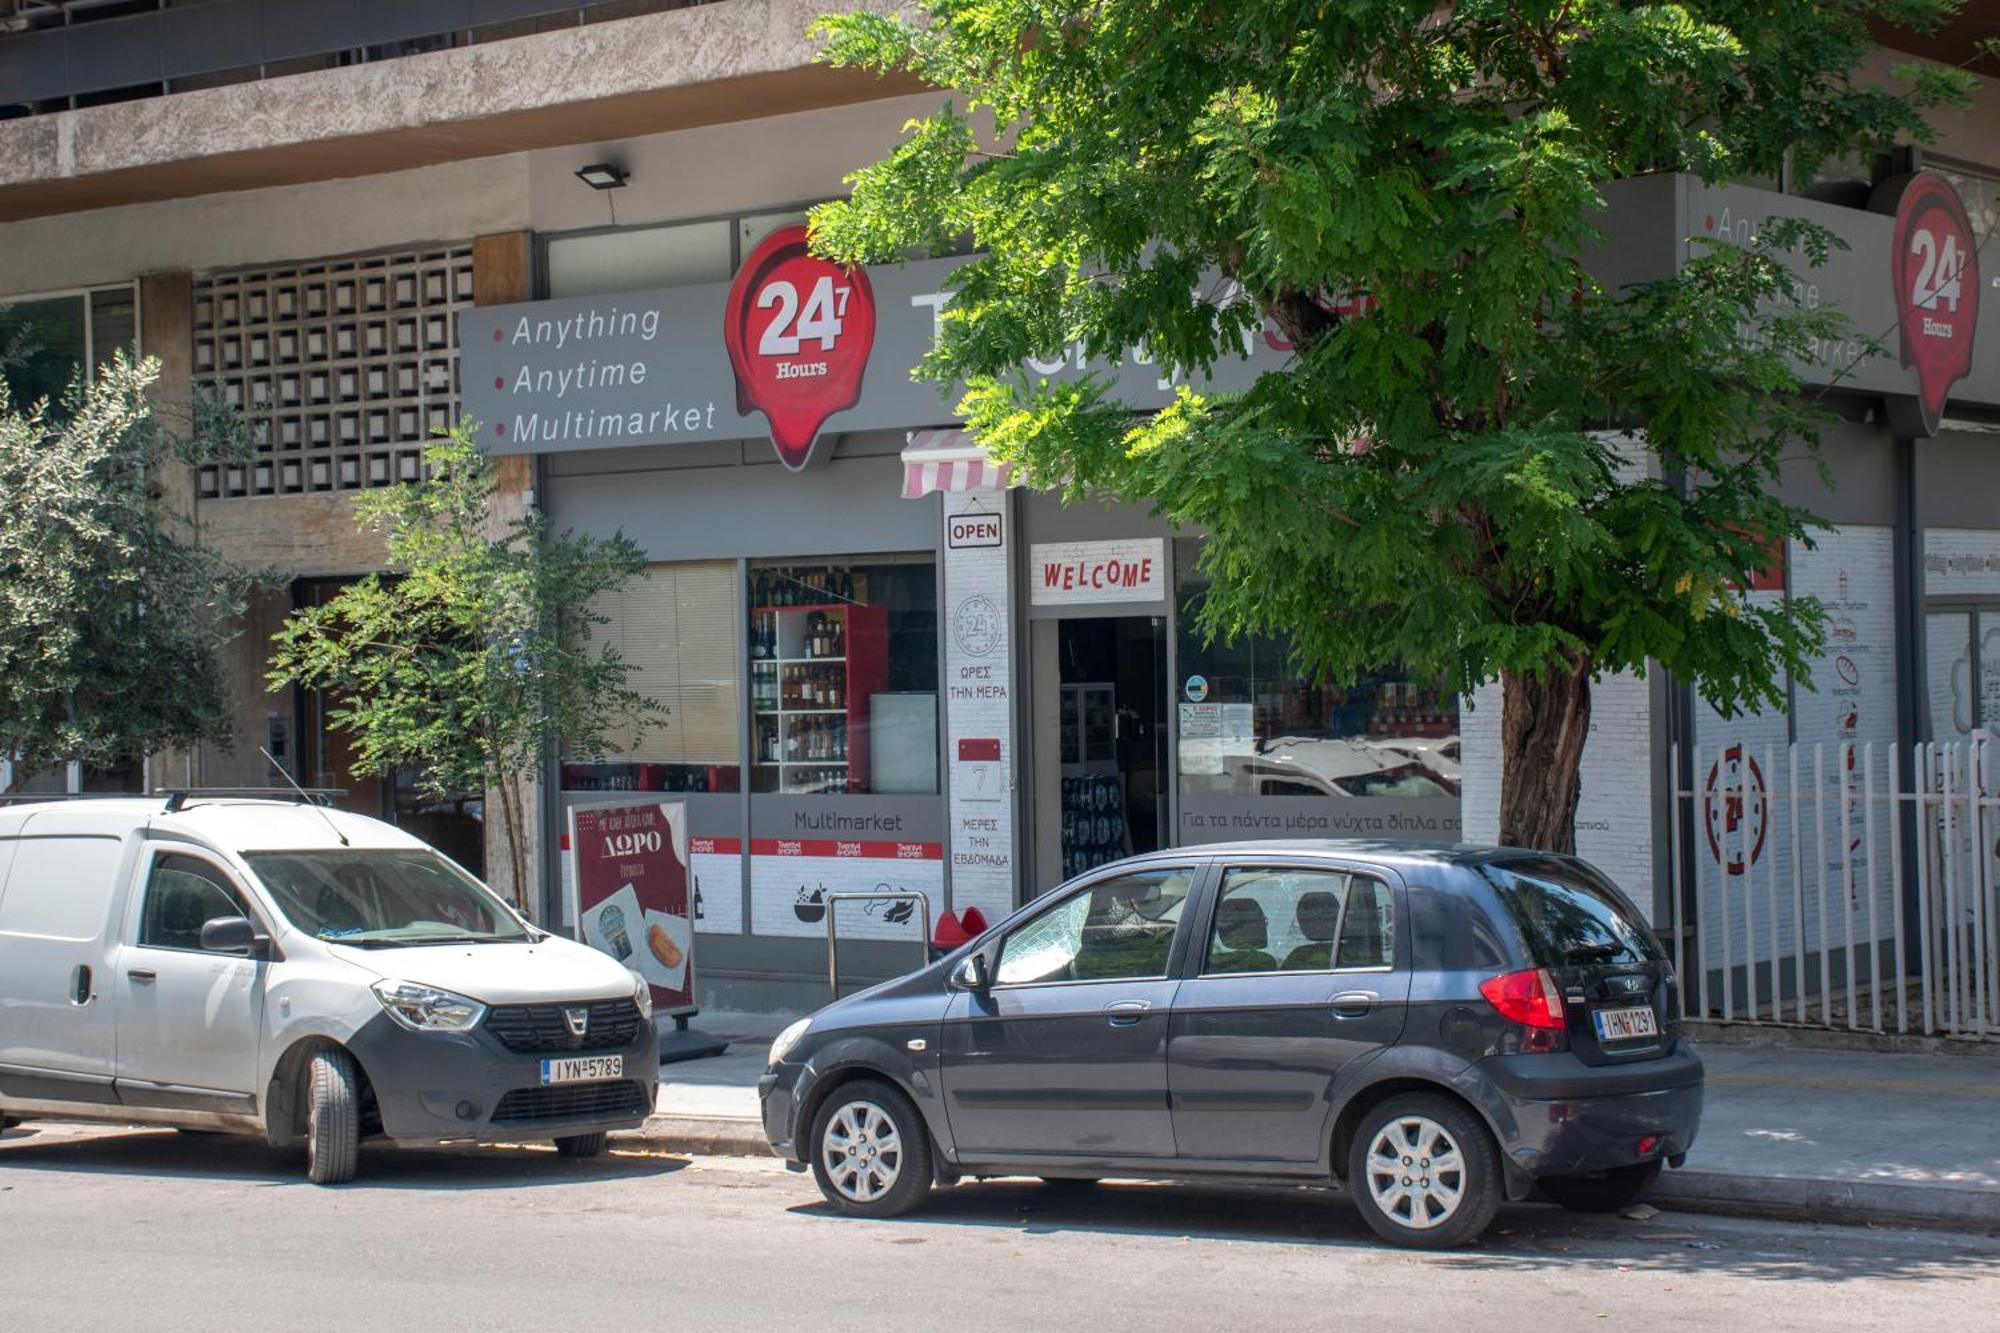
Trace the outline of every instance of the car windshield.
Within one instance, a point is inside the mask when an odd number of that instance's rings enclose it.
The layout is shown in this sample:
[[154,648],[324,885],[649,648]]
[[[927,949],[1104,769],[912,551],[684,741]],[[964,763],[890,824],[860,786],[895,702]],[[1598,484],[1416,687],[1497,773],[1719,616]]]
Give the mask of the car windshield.
[[294,927],[325,941],[363,947],[520,941],[529,938],[529,930],[491,893],[445,857],[427,849],[346,849],[332,850],[252,852],[243,858]]
[[1636,908],[1608,881],[1573,863],[1537,858],[1522,858],[1486,864],[1480,868],[1521,931],[1538,965],[1548,967],[1597,962],[1637,962],[1660,958],[1660,949]]

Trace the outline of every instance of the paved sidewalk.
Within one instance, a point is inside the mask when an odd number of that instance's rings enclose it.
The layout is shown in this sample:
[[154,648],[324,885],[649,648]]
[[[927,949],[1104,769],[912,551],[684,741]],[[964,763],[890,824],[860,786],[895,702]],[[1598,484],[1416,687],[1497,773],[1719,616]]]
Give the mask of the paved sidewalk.
[[[1716,1041],[1699,1045],[1709,1073],[1702,1131],[1684,1169],[1664,1172],[1652,1200],[1661,1207],[1826,1221],[1912,1223],[2000,1232],[2000,1050],[1975,1055],[1890,1053],[1817,1049],[1788,1044],[1741,1045]],[[628,1144],[667,1152],[766,1155],[755,1090],[770,1040],[784,1018],[704,1014],[695,1026],[733,1041],[723,1056],[663,1066],[656,1113],[646,1126],[625,1136]]]

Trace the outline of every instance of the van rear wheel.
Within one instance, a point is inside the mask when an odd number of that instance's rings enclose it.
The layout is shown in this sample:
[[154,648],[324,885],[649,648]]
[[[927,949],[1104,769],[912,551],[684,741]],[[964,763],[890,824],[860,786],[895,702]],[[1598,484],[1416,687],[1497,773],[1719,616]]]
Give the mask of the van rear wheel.
[[308,1175],[313,1183],[323,1185],[339,1184],[352,1180],[358,1168],[360,1116],[357,1072],[351,1055],[336,1047],[323,1047],[312,1055],[307,1068],[307,1099],[308,1117],[306,1139]]

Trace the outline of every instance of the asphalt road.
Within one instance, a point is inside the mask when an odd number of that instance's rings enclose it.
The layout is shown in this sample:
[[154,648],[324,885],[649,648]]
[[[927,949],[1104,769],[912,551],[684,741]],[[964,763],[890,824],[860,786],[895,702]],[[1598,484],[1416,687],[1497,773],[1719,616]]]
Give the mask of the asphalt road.
[[623,1156],[572,1164],[540,1150],[364,1151],[361,1181],[332,1191],[303,1183],[297,1158],[240,1141],[54,1127],[10,1131],[0,1143],[0,1328],[353,1329],[1061,1329],[1067,1333],[1206,1328],[1413,1329],[1708,1328],[1983,1327],[2000,1307],[2000,1238],[1913,1231],[1787,1225],[1665,1213],[1646,1221],[1573,1217],[1539,1205],[1507,1208],[1482,1249],[1423,1256],[1381,1248],[1338,1196],[1301,1190],[1109,1185],[1067,1197],[1029,1181],[961,1185],[912,1218],[883,1223],[842,1219],[824,1208],[810,1182],[764,1161]]

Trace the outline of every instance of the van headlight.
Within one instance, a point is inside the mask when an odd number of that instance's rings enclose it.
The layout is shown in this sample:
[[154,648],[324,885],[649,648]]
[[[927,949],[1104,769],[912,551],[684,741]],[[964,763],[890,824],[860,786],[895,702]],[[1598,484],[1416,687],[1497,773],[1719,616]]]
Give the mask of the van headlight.
[[795,1047],[810,1026],[810,1018],[799,1020],[785,1028],[776,1038],[771,1045],[768,1060],[768,1066],[776,1066]]
[[465,996],[423,984],[387,979],[373,983],[372,990],[390,1017],[408,1030],[423,1032],[465,1032],[477,1026],[487,1009],[482,1003]]
[[650,983],[641,975],[634,973],[635,981],[634,1002],[642,1019],[651,1020],[654,1011]]

